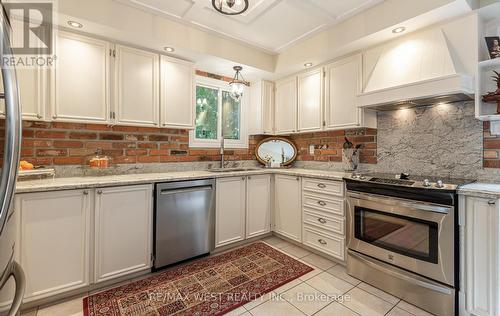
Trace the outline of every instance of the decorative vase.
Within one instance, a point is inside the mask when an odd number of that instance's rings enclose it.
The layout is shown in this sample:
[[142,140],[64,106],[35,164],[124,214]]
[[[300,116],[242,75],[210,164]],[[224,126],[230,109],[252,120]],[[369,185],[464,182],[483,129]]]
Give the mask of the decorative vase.
[[343,167],[344,171],[349,172],[356,171],[358,167],[359,163],[359,152],[358,150],[353,148],[348,148],[350,149],[343,149],[342,152],[342,157]]

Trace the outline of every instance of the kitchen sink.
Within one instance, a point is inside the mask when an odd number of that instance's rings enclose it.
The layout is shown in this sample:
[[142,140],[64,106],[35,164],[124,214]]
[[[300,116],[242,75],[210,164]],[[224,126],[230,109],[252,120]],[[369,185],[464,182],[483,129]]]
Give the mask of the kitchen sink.
[[207,171],[218,173],[237,172],[249,171],[253,171],[260,170],[260,168],[218,168],[214,169],[211,169]]

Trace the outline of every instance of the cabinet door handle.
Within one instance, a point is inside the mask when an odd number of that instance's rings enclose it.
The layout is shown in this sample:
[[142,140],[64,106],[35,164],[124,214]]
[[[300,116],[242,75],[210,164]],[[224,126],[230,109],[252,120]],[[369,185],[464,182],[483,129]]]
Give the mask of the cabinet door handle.
[[326,187],[326,185],[322,183],[319,183],[317,186],[322,189],[325,189]]
[[89,195],[89,191],[88,190],[84,190],[86,191],[83,191],[84,196],[85,195]]
[[300,179],[300,177],[296,177],[296,180],[299,181]]
[[98,189],[97,194],[102,195],[103,193],[103,191],[101,190],[99,190]]
[[322,239],[318,239],[318,242],[322,245],[327,245],[327,242],[326,241]]
[[323,207],[327,205],[327,203],[323,201],[319,201],[317,202],[320,206],[324,206]]
[[328,222],[323,218],[318,218],[318,222],[323,223],[321,224],[325,224]]
[[490,200],[492,201],[488,201],[488,205],[495,205],[496,203],[496,201],[494,200]]

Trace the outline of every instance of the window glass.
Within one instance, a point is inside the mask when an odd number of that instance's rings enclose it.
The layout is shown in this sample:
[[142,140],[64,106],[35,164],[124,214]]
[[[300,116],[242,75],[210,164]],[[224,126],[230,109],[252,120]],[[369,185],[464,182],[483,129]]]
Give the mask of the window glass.
[[201,139],[207,139],[216,140],[218,137],[218,90],[201,86],[197,86],[196,89],[196,138]]
[[222,104],[223,118],[222,127],[224,138],[227,139],[240,140],[240,101],[236,101],[231,95],[228,91],[222,91]]

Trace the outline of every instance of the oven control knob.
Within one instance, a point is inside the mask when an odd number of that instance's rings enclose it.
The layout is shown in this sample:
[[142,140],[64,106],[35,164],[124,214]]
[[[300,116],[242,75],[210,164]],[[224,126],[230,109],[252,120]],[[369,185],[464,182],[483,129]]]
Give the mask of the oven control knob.
[[353,173],[351,177],[353,179],[359,179],[360,177],[360,176],[354,173]]
[[361,175],[359,177],[360,180],[366,180],[366,177]]
[[438,180],[436,184],[436,187],[439,188],[443,188],[444,186],[444,184],[442,180]]
[[431,185],[430,181],[428,180],[430,179],[424,179],[423,184],[424,187],[430,187]]

